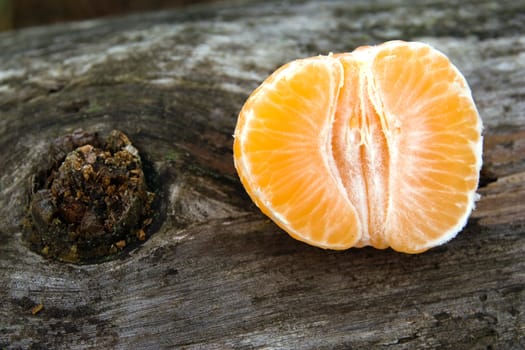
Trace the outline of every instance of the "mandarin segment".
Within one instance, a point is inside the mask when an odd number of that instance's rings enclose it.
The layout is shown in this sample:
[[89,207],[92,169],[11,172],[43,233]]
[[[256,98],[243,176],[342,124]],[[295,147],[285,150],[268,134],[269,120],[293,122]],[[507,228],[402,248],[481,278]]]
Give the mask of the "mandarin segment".
[[331,131],[336,99],[343,77],[342,64],[326,56],[293,62],[277,71],[252,94],[241,111],[235,135],[234,151],[236,168],[244,185],[251,197],[261,210],[295,238],[311,244],[334,249],[344,249],[354,245],[358,235],[359,225],[353,205],[344,197],[335,194],[344,192],[339,176],[334,176],[335,163],[331,155]]
[[465,224],[473,207],[481,163],[481,122],[465,79],[443,54],[425,44],[394,41],[377,46],[357,48],[354,52],[308,58],[292,62],[279,69],[252,93],[240,113],[235,132],[234,151],[235,166],[248,193],[261,210],[294,238],[322,248],[340,249],[370,245],[380,249],[388,247],[407,253],[418,253],[445,242],[455,236]]
[[[385,115],[399,125],[401,132],[391,139],[392,150],[390,158],[396,169],[389,178],[392,188],[390,199],[389,216],[387,222],[390,245],[395,249],[410,252],[418,252],[449,240],[463,227],[472,208],[481,162],[479,151],[481,124],[465,80],[444,55],[423,44],[402,45],[391,43],[381,47],[372,64],[375,89],[384,109]],[[406,208],[407,214],[397,209],[410,193],[412,197],[421,198],[417,204],[424,209]],[[431,150],[440,156],[424,157],[418,150]],[[405,216],[414,220],[409,228],[402,224]],[[443,225],[444,219],[452,213],[454,219],[447,220],[448,225]],[[438,233],[434,232],[438,225],[441,229]],[[397,90],[394,95],[392,85]],[[426,242],[410,244],[422,240]]]

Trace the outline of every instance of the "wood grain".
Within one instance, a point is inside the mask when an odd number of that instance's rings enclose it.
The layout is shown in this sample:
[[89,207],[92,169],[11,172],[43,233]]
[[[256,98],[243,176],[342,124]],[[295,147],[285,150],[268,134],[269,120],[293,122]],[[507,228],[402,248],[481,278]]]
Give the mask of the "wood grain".
[[[188,8],[182,11],[163,12],[37,28],[0,34],[0,319],[0,349],[173,348],[199,349],[252,348],[283,349],[363,348],[516,349],[525,347],[525,40],[525,4],[518,1],[420,1],[311,1],[286,2],[270,1],[243,1]],[[450,243],[417,256],[367,248],[338,252],[324,251],[293,240],[262,215],[248,199],[234,172],[231,148],[236,115],[249,93],[276,67],[294,58],[351,50],[357,46],[399,38],[426,41],[446,53],[467,77],[485,125],[485,152],[478,206],[464,231]],[[142,246],[109,263],[79,266],[49,261],[30,251],[24,242],[22,225],[27,201],[28,180],[52,139],[80,127],[91,130],[121,129],[128,134],[149,165],[162,200],[156,233]],[[32,313],[40,303],[44,309]]]

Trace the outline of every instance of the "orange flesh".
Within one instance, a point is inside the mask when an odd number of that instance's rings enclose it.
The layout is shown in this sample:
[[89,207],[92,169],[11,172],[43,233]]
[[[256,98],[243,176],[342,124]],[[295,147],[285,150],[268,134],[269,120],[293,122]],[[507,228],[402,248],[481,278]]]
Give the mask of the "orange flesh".
[[369,245],[379,248],[391,247],[396,250],[411,253],[420,252],[449,240],[463,227],[472,208],[481,164],[481,123],[466,82],[445,56],[426,45],[396,41],[373,47],[363,47],[351,53],[314,57],[289,63],[270,76],[250,97],[241,111],[235,133],[234,161],[241,180],[251,197],[264,213],[295,238],[319,247],[337,249]]

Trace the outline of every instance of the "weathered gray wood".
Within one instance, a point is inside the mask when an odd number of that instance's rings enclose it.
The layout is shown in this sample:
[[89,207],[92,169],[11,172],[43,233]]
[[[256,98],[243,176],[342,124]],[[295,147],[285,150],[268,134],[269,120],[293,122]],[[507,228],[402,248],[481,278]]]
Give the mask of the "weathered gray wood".
[[[525,4],[521,1],[425,1],[350,1],[246,2],[40,28],[0,35],[0,348],[209,348],[389,348],[519,349],[525,347],[525,33]],[[480,202],[466,229],[448,244],[417,256],[367,248],[338,252],[325,251],[294,241],[258,212],[243,191],[233,169],[231,147],[236,114],[250,91],[280,64],[299,57],[341,51],[396,38],[427,41],[448,54],[468,78],[485,124],[485,153]],[[163,226],[144,245],[118,260],[96,265],[77,266],[48,261],[28,250],[21,237],[28,178],[35,164],[44,156],[50,139],[78,128],[124,130],[160,175],[165,201]],[[44,310],[33,316],[30,309],[41,302]]]

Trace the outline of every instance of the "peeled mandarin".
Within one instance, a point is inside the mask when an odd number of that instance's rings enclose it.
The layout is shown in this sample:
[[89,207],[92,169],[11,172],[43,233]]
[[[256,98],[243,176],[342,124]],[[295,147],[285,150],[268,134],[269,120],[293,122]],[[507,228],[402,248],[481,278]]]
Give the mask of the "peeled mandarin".
[[264,81],[249,97],[239,115],[234,137],[234,162],[241,181],[251,198],[261,210],[292,237],[317,247],[340,250],[355,247],[371,246],[382,249],[389,247],[404,253],[418,253],[449,241],[464,227],[473,208],[482,160],[482,124],[465,78],[445,55],[428,45],[416,42],[391,41],[380,45],[361,47],[352,52],[300,59],[284,65]]

